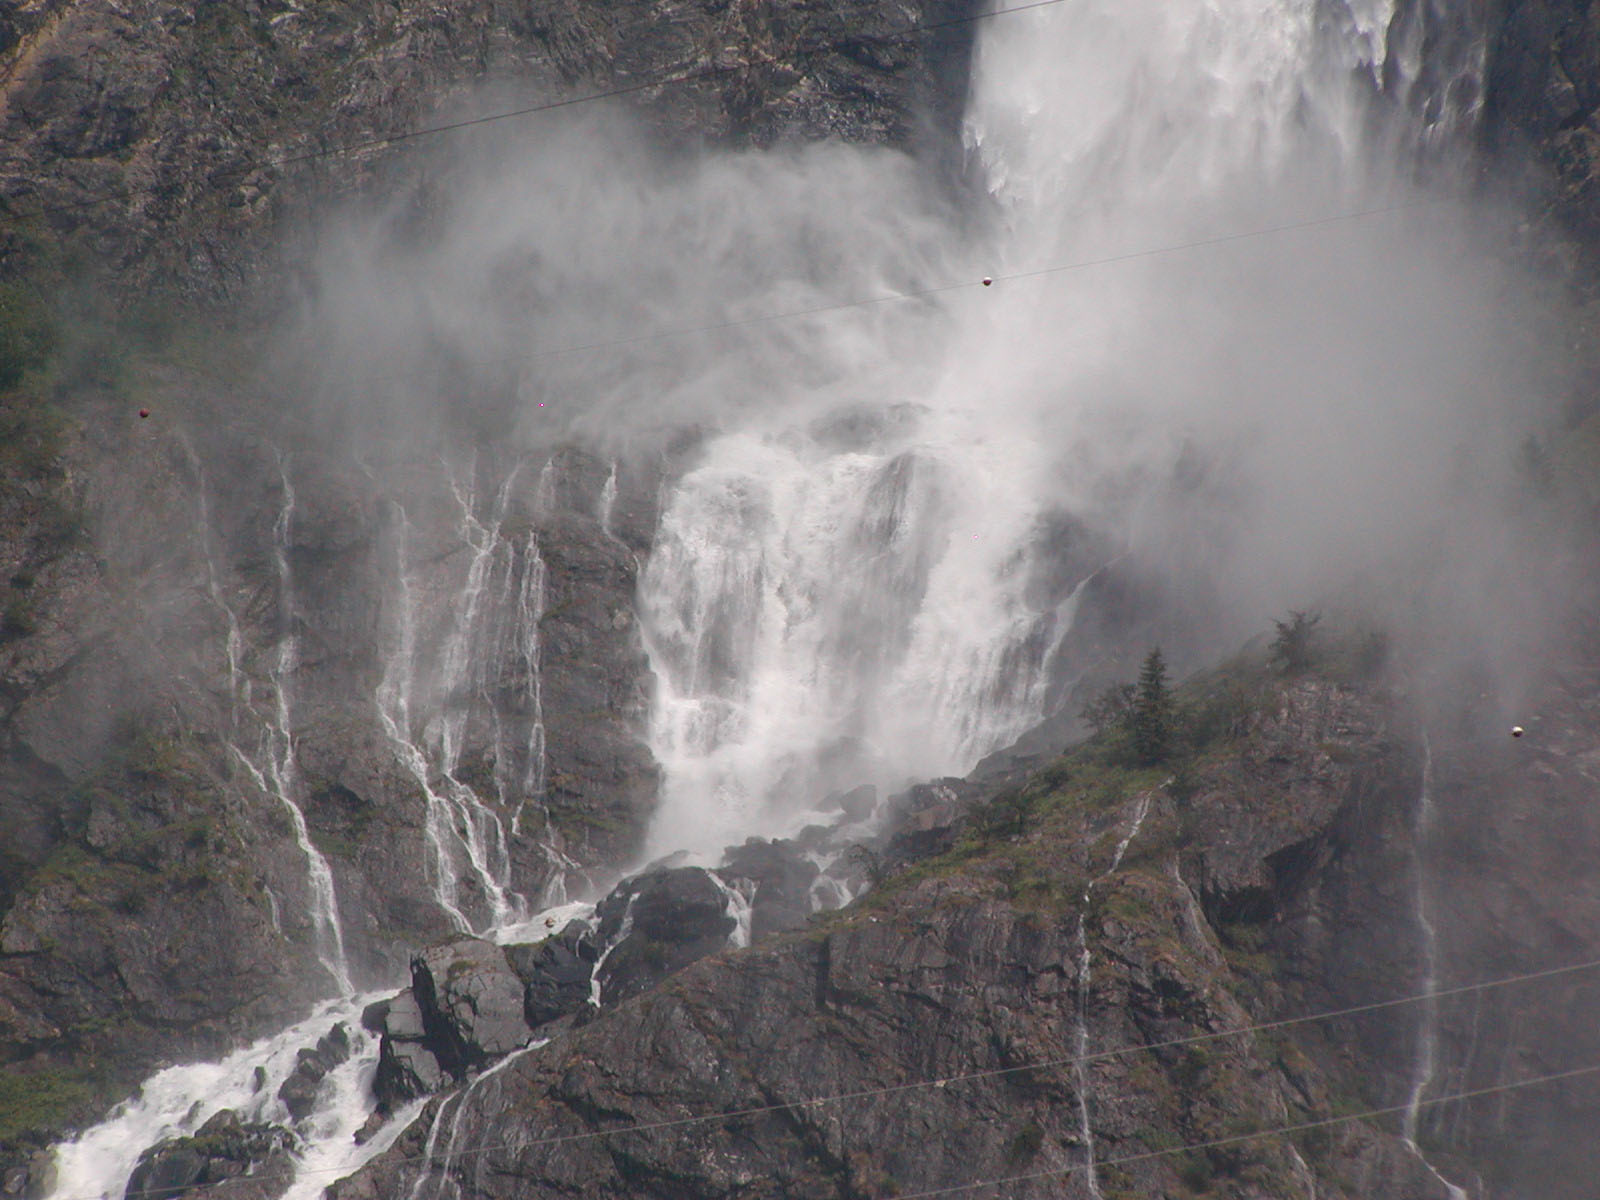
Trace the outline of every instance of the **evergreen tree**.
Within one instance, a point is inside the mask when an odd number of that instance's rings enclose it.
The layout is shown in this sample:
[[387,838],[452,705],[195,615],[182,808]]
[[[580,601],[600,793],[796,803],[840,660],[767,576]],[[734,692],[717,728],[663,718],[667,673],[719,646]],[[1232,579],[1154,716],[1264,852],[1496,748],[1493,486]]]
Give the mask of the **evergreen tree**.
[[1134,755],[1140,765],[1154,765],[1164,760],[1170,751],[1173,734],[1174,717],[1172,696],[1166,680],[1166,667],[1160,648],[1156,647],[1146,656],[1136,685],[1130,723]]
[[1269,659],[1287,674],[1294,674],[1309,668],[1313,659],[1313,639],[1320,617],[1319,613],[1300,610],[1291,610],[1288,621],[1274,621],[1276,635],[1269,652]]

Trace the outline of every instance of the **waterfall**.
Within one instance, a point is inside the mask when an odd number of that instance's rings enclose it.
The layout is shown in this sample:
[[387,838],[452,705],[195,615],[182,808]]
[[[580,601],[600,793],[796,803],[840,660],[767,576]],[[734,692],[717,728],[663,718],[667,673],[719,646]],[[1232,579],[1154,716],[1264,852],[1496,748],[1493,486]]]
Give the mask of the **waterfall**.
[[1080,1138],[1084,1154],[1083,1171],[1087,1189],[1093,1200],[1102,1200],[1097,1171],[1096,1143],[1091,1120],[1090,1101],[1091,1082],[1088,1070],[1090,1048],[1088,1003],[1091,981],[1092,956],[1087,935],[1087,916],[1094,888],[1118,870],[1129,846],[1141,830],[1150,808],[1151,795],[1147,793],[1139,798],[1124,834],[1118,841],[1107,869],[1086,884],[1080,899],[1075,931],[1077,977],[1075,991],[1073,1042],[1073,1073]]
[[[291,683],[298,664],[298,640],[290,549],[296,498],[286,461],[280,456],[278,466],[282,501],[273,526],[272,558],[277,588],[277,635],[268,673],[272,704],[263,718],[253,705],[253,688],[243,666],[244,646],[239,619],[224,591],[214,546],[206,475],[197,454],[186,439],[180,442],[196,476],[199,542],[206,569],[207,595],[227,623],[224,646],[228,668],[232,724],[239,735],[253,733],[256,747],[248,754],[234,741],[227,742],[229,752],[260,792],[281,803],[307,867],[307,890],[317,956],[341,996],[356,991],[349,972],[333,874],[326,859],[312,842],[304,813],[295,797],[295,753],[292,723]],[[280,904],[269,891],[273,924],[281,930]]]
[[1424,758],[1422,780],[1413,835],[1414,910],[1418,927],[1423,973],[1420,990],[1425,996],[1420,1008],[1416,1058],[1402,1121],[1402,1139],[1427,1169],[1445,1187],[1451,1200],[1469,1200],[1466,1191],[1444,1178],[1427,1158],[1417,1142],[1420,1113],[1438,1068],[1438,999],[1432,995],[1438,988],[1438,939],[1434,916],[1434,899],[1428,886],[1425,857],[1432,835],[1436,816],[1433,801],[1433,761],[1431,745],[1425,733],[1423,739]]
[[[1410,235],[1312,223],[1412,197],[1374,147],[1439,142],[1474,119],[1471,87],[1440,109],[1422,95],[1421,39],[1391,0],[1067,0],[980,23],[962,139],[980,210],[946,222],[904,159],[829,146],[804,155],[717,155],[640,182],[620,155],[596,171],[563,134],[531,180],[508,165],[472,238],[446,227],[403,290],[406,305],[461,314],[458,273],[416,304],[433,268],[492,278],[490,315],[532,296],[514,347],[618,343],[612,359],[544,356],[528,382],[594,400],[587,425],[682,423],[699,431],[663,488],[656,538],[639,577],[638,611],[656,686],[646,734],[665,777],[646,852],[713,854],[732,841],[800,828],[832,792],[963,772],[1053,714],[1089,582],[1118,563],[1193,568],[1239,610],[1261,611],[1265,584],[1302,596],[1354,546],[1377,546],[1437,459],[1454,471],[1437,397],[1471,390],[1482,357],[1402,320],[1448,293],[1391,262]],[[424,805],[423,871],[439,908],[458,929],[504,938],[541,931],[513,877],[511,848],[545,798],[545,696],[540,677],[549,577],[536,523],[555,509],[561,484],[555,457],[538,470],[443,463],[433,485],[398,491],[385,533],[388,579],[376,716]],[[293,688],[300,650],[289,549],[296,498],[286,470],[273,547],[281,612],[264,701],[252,695],[235,618],[213,568],[210,593],[226,616],[240,765],[283,805],[305,856],[318,955],[342,991],[348,990],[334,884],[297,807]],[[159,1074],[109,1122],[63,1148],[62,1197],[120,1193],[137,1152],[226,1104],[272,1116],[245,1081],[322,1030],[305,1025],[225,1061]],[[1075,1086],[1090,1194],[1099,1196],[1087,1069],[1092,950],[1079,916]],[[350,1117],[330,1115],[301,1153],[329,1182],[350,1159]],[[1230,489],[1197,498],[1172,482],[1191,447],[1198,462],[1223,462]],[[396,299],[362,295],[360,337],[380,349]],[[452,1154],[464,1098],[439,1106],[426,1149]],[[613,539],[619,468],[613,464],[591,511]],[[1434,1072],[1431,1033],[1412,1083],[1407,1139]],[[570,911],[557,842],[543,903]],[[659,339],[648,323],[664,314],[715,336]],[[1081,562],[1061,548],[1062,515],[1088,532]],[[1107,873],[1116,870],[1147,813],[1148,797],[1134,811]],[[749,897],[729,891],[736,941],[748,939]],[[516,264],[532,262],[540,285],[518,292]],[[446,1189],[430,1170],[416,1184],[418,1198]],[[840,885],[817,885],[818,903],[849,899]],[[1435,391],[1410,404],[1417,379],[1438,377]],[[802,310],[804,321],[762,323],[765,314]],[[1431,920],[1419,889],[1419,925],[1432,947]]]
[[[461,1188],[450,1176],[451,1159],[455,1156],[461,1132],[461,1120],[468,1103],[475,1094],[518,1060],[546,1044],[549,1039],[541,1039],[510,1053],[482,1072],[453,1096],[441,1100],[428,1134],[422,1156],[423,1168],[408,1194],[408,1200],[460,1200]],[[456,1103],[441,1153],[439,1146],[440,1136],[452,1098]]]
[[[640,585],[640,614],[658,687],[648,737],[666,777],[648,852],[715,851],[737,836],[791,832],[830,790],[965,772],[1049,714],[1056,657],[1077,615],[1052,564],[1051,514],[1066,512],[1110,534],[1112,552],[1160,553],[1207,536],[1186,558],[1227,583],[1263,569],[1254,561],[1228,575],[1223,534],[1200,528],[1196,502],[1157,512],[1149,484],[1190,443],[1249,458],[1234,468],[1248,511],[1231,514],[1245,553],[1288,538],[1272,525],[1306,509],[1317,522],[1340,507],[1308,498],[1396,476],[1365,444],[1315,470],[1289,454],[1328,427],[1314,367],[1272,328],[1285,317],[1272,289],[1303,288],[1287,261],[1317,281],[1350,256],[1310,238],[1218,254],[1125,259],[1128,254],[1395,200],[1410,193],[1373,147],[1379,94],[1389,76],[1409,87],[1418,64],[1388,62],[1393,0],[1068,0],[981,24],[963,136],[971,168],[988,192],[988,231],[961,248],[994,282],[944,301],[944,323],[913,311],[882,336],[877,359],[854,342],[849,359],[832,365],[823,349],[768,388],[768,404],[729,415],[670,489]],[[1360,511],[1336,535],[1357,546],[1383,514]],[[1352,275],[1352,324],[1361,326],[1368,282]],[[1058,265],[1113,260],[1103,271],[1056,273]],[[1421,419],[1397,404],[1377,424]],[[864,402],[859,389],[886,381],[883,399]],[[1265,365],[1241,370],[1259,340]],[[871,380],[841,394],[838,375]]]
[[305,1019],[268,1038],[264,1038],[217,1061],[169,1067],[146,1080],[135,1096],[118,1106],[108,1120],[56,1148],[56,1179],[48,1197],[81,1200],[103,1197],[119,1200],[142,1151],[169,1138],[194,1135],[215,1113],[229,1108],[247,1122],[288,1122],[288,1113],[277,1092],[299,1063],[298,1053],[338,1024],[343,1024],[351,1041],[351,1058],[328,1074],[329,1083],[302,1128],[311,1141],[297,1148],[296,1166],[305,1179],[288,1193],[297,1200],[315,1196],[338,1174],[347,1174],[390,1145],[421,1108],[420,1104],[395,1116],[378,1136],[358,1146],[351,1137],[371,1111],[370,1082],[377,1063],[378,1040],[359,1026],[361,1009],[382,995],[375,993],[324,1002]]
[[616,539],[612,524],[618,485],[618,464],[614,459],[610,465],[608,473],[603,485],[597,507],[597,518],[603,535],[609,539]]
[[[478,493],[476,464],[463,473],[448,472],[448,489],[457,520],[455,545],[467,551],[466,566],[437,607],[427,607],[412,550],[415,528],[403,507],[396,505],[392,533],[394,619],[385,669],[376,697],[378,713],[398,757],[424,796],[430,876],[437,902],[462,932],[485,932],[527,919],[529,907],[511,883],[510,838],[519,833],[527,804],[542,805],[545,786],[545,742],[539,633],[545,602],[546,568],[533,529],[518,537],[505,526],[522,466],[510,469],[486,505]],[[492,727],[491,770],[495,794],[491,804],[460,776],[472,720],[484,714]],[[568,861],[547,844],[554,885],[544,898],[556,904],[565,899],[559,881]],[[474,898],[462,896],[462,874],[473,884]],[[423,635],[436,625],[440,636],[431,641]]]

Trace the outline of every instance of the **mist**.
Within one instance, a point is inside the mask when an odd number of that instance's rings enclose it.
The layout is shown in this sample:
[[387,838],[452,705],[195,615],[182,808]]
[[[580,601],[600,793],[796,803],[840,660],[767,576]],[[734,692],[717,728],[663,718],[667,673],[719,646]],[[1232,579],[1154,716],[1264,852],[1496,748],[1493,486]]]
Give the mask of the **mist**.
[[1076,681],[1110,668],[1067,652],[1085,582],[1110,565],[1159,584],[1169,609],[1146,629],[1184,667],[1214,660],[1291,608],[1337,607],[1397,637],[1508,665],[1537,641],[1549,609],[1529,599],[1514,469],[1516,447],[1550,417],[1533,368],[1552,318],[1482,236],[1510,218],[1463,201],[1448,146],[1470,134],[1470,110],[1421,120],[1380,90],[1387,56],[1383,7],[1340,6],[1341,21],[1242,3],[1227,21],[1205,6],[1121,2],[998,18],[982,27],[966,124],[967,186],[953,191],[900,151],[828,143],[749,151],[660,145],[623,109],[593,105],[483,145],[455,146],[426,191],[328,218],[296,337],[312,339],[318,402],[369,459],[379,444],[416,456],[487,445],[508,465],[574,443],[605,459],[647,459],[687,432],[696,450],[667,469],[655,546],[641,573],[640,615],[658,686],[649,739],[667,774],[652,850],[713,849],[744,833],[791,828],[829,789],[962,772],[1054,712]]

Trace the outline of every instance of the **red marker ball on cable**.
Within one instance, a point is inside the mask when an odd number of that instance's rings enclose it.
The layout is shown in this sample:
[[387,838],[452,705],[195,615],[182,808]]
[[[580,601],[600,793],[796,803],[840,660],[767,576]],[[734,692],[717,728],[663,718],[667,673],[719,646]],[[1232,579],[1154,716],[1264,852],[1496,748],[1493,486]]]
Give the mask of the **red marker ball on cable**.
[[993,281],[992,277],[984,277],[981,282],[983,287],[988,287],[992,286]]
[[146,408],[141,408],[138,412],[139,419],[147,419],[150,415],[150,410]]

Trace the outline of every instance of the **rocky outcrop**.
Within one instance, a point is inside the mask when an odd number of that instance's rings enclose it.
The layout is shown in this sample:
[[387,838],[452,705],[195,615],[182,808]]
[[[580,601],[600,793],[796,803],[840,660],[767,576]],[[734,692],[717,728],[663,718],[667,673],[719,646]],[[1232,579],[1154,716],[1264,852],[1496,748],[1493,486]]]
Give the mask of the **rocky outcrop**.
[[523,1017],[523,986],[499,947],[478,939],[460,939],[424,951],[412,961],[412,991],[442,1068],[459,1078],[471,1069],[526,1045],[531,1033]]
[[434,1092],[450,1080],[459,1081],[482,1066],[526,1045],[533,1035],[524,1015],[523,984],[500,947],[476,938],[458,938],[423,951],[412,962],[412,986],[391,1000],[372,1005],[363,1015],[364,1026],[381,1034],[380,1055],[373,1086],[381,1111],[392,1112],[405,1102]]
[[391,1113],[412,1099],[432,1094],[444,1084],[446,1077],[437,1056],[429,1044],[429,1033],[420,1008],[411,990],[406,989],[392,1000],[377,1002],[363,1013],[363,1025],[370,1031],[381,1035],[380,1054],[372,1086],[380,1112]]
[[[502,946],[471,937],[456,938],[423,951],[412,960],[412,986],[390,1000],[375,1003],[362,1014],[365,1027],[382,1036],[374,1090],[381,1111],[388,1113],[409,1101],[464,1080],[524,1046],[565,1017],[592,1015],[597,992],[610,1004],[645,991],[700,958],[724,948],[735,927],[727,886],[701,868],[658,869],[623,882],[597,906],[594,923],[576,919],[540,942]],[[323,1045],[302,1053],[303,1066],[320,1061]],[[300,1087],[298,1070],[284,1086],[287,1091]]]
[[[304,213],[307,198],[382,180],[390,190],[417,180],[440,147],[404,141],[383,154],[384,139],[468,116],[609,91],[648,101],[652,121],[668,136],[768,143],[788,137],[936,143],[925,131],[951,126],[965,91],[966,26],[947,23],[972,11],[966,0],[931,0],[908,6],[853,6],[847,14],[791,2],[746,9],[710,4],[678,8],[647,0],[601,6],[480,0],[452,7],[447,18],[425,5],[348,0],[308,8],[270,0],[202,8],[163,1],[51,0],[0,8],[0,199],[37,233],[24,239],[14,219],[4,248],[13,265],[56,239],[89,241],[130,297],[153,281],[193,294],[241,299],[274,274],[274,227]],[[367,147],[359,156],[335,153],[350,143]]]
[[573,922],[559,932],[537,943],[509,945],[505,949],[507,961],[523,984],[523,1014],[528,1027],[535,1030],[555,1020],[586,1011],[591,1003],[593,972],[601,952],[587,923]]
[[349,1059],[351,1051],[349,1033],[343,1024],[337,1024],[313,1046],[298,1051],[296,1067],[280,1086],[277,1096],[285,1105],[296,1122],[303,1119],[313,1111],[323,1081],[329,1072]]
[[181,1195],[194,1200],[261,1200],[278,1194],[293,1175],[288,1155],[293,1143],[292,1134],[276,1126],[243,1123],[233,1111],[224,1109],[211,1118],[193,1136],[167,1140],[142,1154],[124,1193],[128,1200],[170,1200]]
[[[1444,1200],[1446,1188],[1398,1139],[1373,1124],[1334,1116],[1361,1104],[1359,1069],[1319,1056],[1326,1043],[1297,1033],[1224,1035],[1295,1009],[1249,928],[1272,928],[1309,901],[1315,877],[1285,864],[1337,853],[1353,829],[1403,829],[1412,801],[1405,773],[1386,784],[1401,748],[1381,694],[1306,680],[1272,690],[1255,724],[1235,742],[1213,746],[1180,799],[1150,774],[1109,768],[1085,751],[1022,784],[1021,833],[1009,823],[885,877],[867,900],[806,930],[695,964],[507,1065],[492,1103],[461,1099],[449,1164],[436,1163],[470,1198],[556,1193],[575,1187],[612,1196],[723,1195],[760,1185],[782,1195],[882,1195],[987,1183],[1017,1197],[1093,1194],[1083,1178],[1092,1158],[1099,1195],[1368,1196],[1363,1179],[1384,1178],[1385,1195]],[[426,1131],[426,1119],[387,1156],[335,1189],[341,1200],[391,1195],[409,1185]],[[1313,1138],[1272,1133],[1275,1128],[1333,1117]],[[632,904],[633,925],[656,926],[642,890]],[[1377,904],[1368,913],[1391,926],[1405,915]],[[955,816],[958,824],[977,820],[982,801]],[[667,875],[677,889],[699,888],[686,875]],[[710,890],[700,906],[714,920]]]
[[750,937],[755,940],[802,925],[813,912],[811,889],[821,871],[816,862],[804,856],[795,842],[750,839],[743,846],[729,848],[717,873],[729,885],[747,892],[751,911]]
[[738,922],[729,912],[729,894],[707,871],[697,868],[677,868],[651,872],[622,883],[596,907],[597,938],[608,950],[596,973],[602,1003],[609,1006],[645,991],[692,962],[725,947]]

